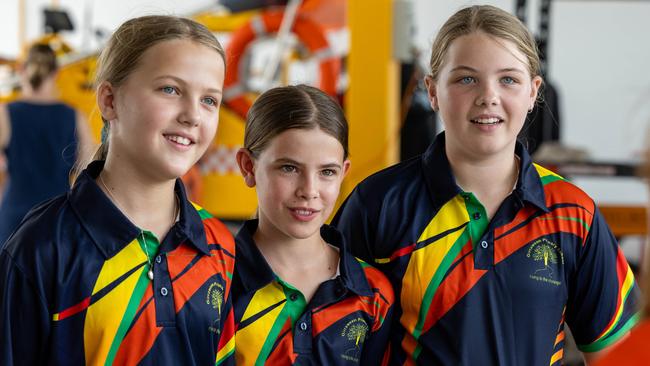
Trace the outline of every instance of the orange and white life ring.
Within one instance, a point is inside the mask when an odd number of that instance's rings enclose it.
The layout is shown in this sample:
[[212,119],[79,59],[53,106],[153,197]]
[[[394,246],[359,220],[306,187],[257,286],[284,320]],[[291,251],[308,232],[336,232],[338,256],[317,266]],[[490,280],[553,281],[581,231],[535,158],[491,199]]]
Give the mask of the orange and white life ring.
[[[240,66],[240,62],[249,44],[257,38],[271,33],[275,33],[279,30],[283,16],[283,11],[265,11],[251,20],[233,33],[226,50],[227,60],[227,67],[224,86],[224,102],[244,119],[253,101],[246,97],[246,88],[244,83],[242,82],[244,71]],[[336,96],[338,78],[340,70],[340,59],[332,53],[324,31],[318,24],[307,18],[298,15],[292,27],[292,31],[309,51],[314,59],[319,60],[320,79],[318,87],[331,96]]]

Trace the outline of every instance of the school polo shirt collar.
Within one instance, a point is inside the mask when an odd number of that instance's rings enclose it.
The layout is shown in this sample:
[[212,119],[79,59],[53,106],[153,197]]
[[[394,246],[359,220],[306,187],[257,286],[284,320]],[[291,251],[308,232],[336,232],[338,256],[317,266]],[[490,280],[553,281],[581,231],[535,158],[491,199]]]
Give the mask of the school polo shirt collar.
[[[94,161],[82,172],[76,181],[73,188],[68,194],[71,206],[78,217],[79,221],[103,255],[107,259],[111,258],[137,237],[140,233],[140,229],[131,223],[128,219],[113,203],[110,199],[100,188],[96,183],[95,179],[103,169],[104,161]],[[175,190],[180,202],[180,213],[179,222],[170,230],[170,234],[185,238],[202,253],[209,255],[209,251],[201,218],[186,197],[184,187],[178,178],[175,185]]]
[[[422,156],[422,162],[424,178],[432,200],[434,207],[440,208],[451,199],[462,192],[461,188],[457,184],[448,161],[445,150],[445,133],[441,132],[435,139]],[[518,140],[516,143],[515,152],[520,158],[520,170],[517,184],[514,193],[520,200],[528,202],[532,204],[545,212],[549,212],[546,202],[543,186],[539,175],[534,167],[530,156],[522,144]]]
[[[252,292],[260,289],[275,280],[275,275],[263,256],[255,244],[253,237],[258,225],[258,219],[246,221],[236,235],[236,268],[242,285],[246,292]],[[372,296],[373,294],[360,263],[347,251],[344,239],[341,233],[331,226],[323,225],[320,231],[322,238],[328,243],[338,248],[340,256],[340,277],[344,286],[351,291],[360,296]]]

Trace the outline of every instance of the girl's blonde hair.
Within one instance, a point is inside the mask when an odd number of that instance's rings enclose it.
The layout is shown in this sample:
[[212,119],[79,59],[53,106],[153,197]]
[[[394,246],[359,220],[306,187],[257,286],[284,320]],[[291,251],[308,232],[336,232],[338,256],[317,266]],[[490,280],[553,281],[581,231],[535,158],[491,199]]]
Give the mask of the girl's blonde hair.
[[[95,82],[96,88],[104,81],[108,82],[114,87],[119,87],[136,68],[145,51],[160,42],[179,39],[190,40],[214,50],[220,55],[225,66],[225,53],[223,48],[211,31],[201,24],[190,19],[173,16],[152,15],[131,19],[122,24],[112,35],[98,59]],[[102,131],[102,143],[91,160],[105,160],[108,152],[108,142],[109,124],[102,116],[104,123]]]
[[494,37],[512,42],[526,57],[528,66],[531,78],[540,75],[540,60],[535,40],[529,31],[521,21],[513,15],[496,7],[488,5],[477,5],[462,9],[454,14],[447,20],[438,33],[432,46],[432,52],[430,62],[430,75],[432,79],[437,81],[438,76],[448,50],[452,42],[459,37],[480,31]]

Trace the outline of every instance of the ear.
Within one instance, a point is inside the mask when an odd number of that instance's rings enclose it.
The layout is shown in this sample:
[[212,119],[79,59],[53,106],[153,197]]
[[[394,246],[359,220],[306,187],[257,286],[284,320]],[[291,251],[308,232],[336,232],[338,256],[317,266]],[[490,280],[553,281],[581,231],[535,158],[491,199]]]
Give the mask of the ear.
[[256,185],[254,167],[254,159],[251,152],[245,148],[240,148],[236,155],[236,159],[241,173],[247,186],[251,188]]
[[348,159],[346,159],[343,163],[342,172],[342,176],[344,179],[347,175],[351,166],[351,161]]
[[99,107],[101,115],[105,120],[110,121],[116,119],[117,115],[115,107],[115,89],[110,82],[104,81],[99,86],[97,90],[97,103]]
[[534,77],[531,81],[531,93],[530,95],[531,99],[531,103],[529,107],[529,110],[533,108],[534,107],[537,100],[539,90],[542,84],[542,77],[538,75]]
[[424,79],[425,85],[427,90],[428,98],[429,99],[431,108],[436,112],[440,109],[439,108],[437,96],[437,92],[435,82],[431,76],[427,75]]

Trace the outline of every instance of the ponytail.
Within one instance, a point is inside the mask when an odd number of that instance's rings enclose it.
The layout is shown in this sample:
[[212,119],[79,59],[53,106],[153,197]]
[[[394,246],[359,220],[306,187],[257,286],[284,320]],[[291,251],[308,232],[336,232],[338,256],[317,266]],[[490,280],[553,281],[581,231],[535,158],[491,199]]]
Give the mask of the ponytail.
[[56,71],[58,67],[55,53],[48,45],[42,44],[36,44],[30,48],[25,63],[25,72],[30,85],[33,91],[39,89],[46,78]]

